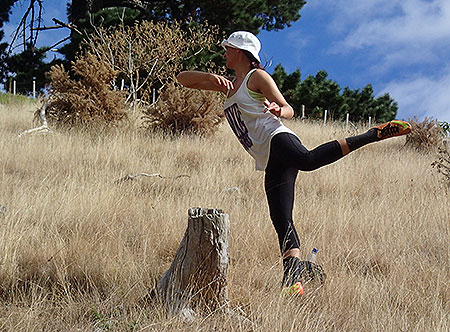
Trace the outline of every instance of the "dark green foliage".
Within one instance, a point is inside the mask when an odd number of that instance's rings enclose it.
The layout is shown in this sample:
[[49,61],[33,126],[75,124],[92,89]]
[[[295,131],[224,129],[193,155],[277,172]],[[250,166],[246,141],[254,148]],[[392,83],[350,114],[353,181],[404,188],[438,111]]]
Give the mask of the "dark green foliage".
[[[42,91],[46,83],[46,79],[45,74],[53,64],[61,61],[55,61],[50,64],[44,62],[45,54],[48,50],[48,47],[38,48],[34,47],[34,40],[31,44],[32,39],[27,38],[22,53],[9,54],[10,45],[3,43],[0,44],[0,81],[3,85],[5,90],[12,91],[12,81],[16,80],[16,91],[21,94],[27,95],[31,94],[33,87],[33,80],[36,80],[36,88],[37,92]],[[3,24],[9,20],[9,16],[14,5],[19,0],[2,0],[0,3],[0,29],[4,27]],[[4,36],[4,31],[0,30],[0,41]]]
[[46,48],[32,48],[30,44],[27,44],[25,51],[11,55],[2,59],[2,69],[0,72],[0,82],[3,83],[6,90],[10,90],[11,81],[16,80],[16,92],[25,95],[29,95],[33,88],[32,83],[34,79],[36,82],[36,91],[39,92],[43,90],[47,81],[46,76],[46,72],[50,69],[51,65],[55,64],[59,61],[48,63],[44,63],[45,53],[48,49]]
[[121,8],[117,7],[101,9],[91,15],[89,13],[85,3],[84,7],[83,5],[86,1],[80,1],[68,5],[68,15],[69,21],[76,25],[77,28],[82,34],[75,31],[71,31],[71,41],[59,49],[60,53],[63,54],[68,61],[73,61],[80,49],[83,39],[94,32],[94,26],[98,27],[100,26],[104,27],[121,26],[123,20],[123,26],[132,26],[135,22],[141,20],[142,16],[138,10],[122,7]]
[[125,0],[120,0],[110,1],[102,0],[92,1],[90,8],[87,1],[83,0],[77,4],[77,8],[73,8],[74,13],[83,13],[83,5],[86,11],[96,12],[104,8],[117,7],[127,7],[137,10],[142,18],[154,21],[175,20],[182,22],[188,22],[192,20],[196,22],[203,23],[207,20],[210,25],[216,25],[220,26],[222,30],[228,34],[237,30],[247,30],[257,34],[260,29],[271,30],[278,30],[290,26],[290,22],[297,21],[300,17],[299,12],[306,3],[304,0],[293,1],[289,0],[249,0],[245,1],[237,0],[198,0],[194,1],[190,0],[142,1],[136,2]]
[[[304,0],[293,1],[287,0],[276,1],[268,0],[250,0],[246,1],[236,0],[219,0],[215,1],[203,0],[136,1],[122,0],[107,1],[103,0],[80,0],[68,2],[68,8],[67,12],[69,22],[74,25],[81,34],[72,29],[70,42],[61,47],[59,51],[65,58],[64,65],[66,69],[70,69],[70,63],[75,60],[83,39],[94,30],[93,26],[101,26],[105,27],[122,25],[131,26],[137,21],[149,20],[153,22],[164,21],[178,21],[187,29],[196,24],[202,24],[207,21],[210,26],[215,25],[219,26],[225,36],[236,30],[247,30],[257,34],[261,29],[272,30],[283,29],[300,18],[299,12],[305,4]],[[203,69],[202,64],[213,61],[220,65],[224,64],[221,55],[221,49],[212,47],[210,51],[197,54],[186,61],[185,68],[192,68]],[[9,75],[6,71],[21,73],[21,68],[4,68],[3,63],[6,56],[3,51],[8,47],[4,43],[0,48],[0,75],[4,85]],[[0,7],[0,28],[3,22],[7,20],[12,5],[19,0],[2,0]],[[4,32],[0,30],[0,38]],[[40,76],[35,73],[30,76]],[[23,57],[30,57],[24,53]]]
[[[293,1],[287,0],[276,1],[268,0],[249,0],[245,1],[237,0],[199,0],[195,1],[187,0],[181,1],[177,0],[161,1],[142,1],[136,2],[124,0],[106,1],[102,0],[92,1],[83,0],[74,2],[68,6],[69,21],[77,26],[80,31],[90,33],[92,28],[88,13],[95,13],[92,19],[95,25],[109,26],[118,24],[122,16],[126,25],[131,25],[134,21],[149,20],[154,22],[163,21],[176,21],[185,24],[186,29],[192,24],[208,22],[211,26],[218,25],[225,35],[237,30],[246,30],[257,34],[261,29],[270,30],[279,30],[289,26],[300,18],[299,12],[305,4],[304,0]],[[72,41],[61,50],[68,60],[73,60],[75,54],[78,50],[82,36],[72,31]],[[208,60],[215,60],[216,54],[210,54]],[[216,59],[220,63],[223,59]]]
[[[13,4],[19,0],[2,0],[0,3],[0,29],[4,28],[3,27],[4,23],[9,21],[9,16],[11,13],[11,11]],[[4,73],[5,69],[5,60],[7,56],[6,51],[8,47],[8,43],[0,43],[0,81],[2,78],[2,74]],[[0,30],[0,41],[3,39],[4,35],[4,31]]]
[[350,118],[358,120],[371,118],[378,122],[385,122],[395,118],[398,108],[398,104],[387,93],[377,98],[374,97],[373,92],[374,94],[371,84],[367,84],[361,91],[359,89],[351,90],[346,86],[342,94],[344,99],[339,115],[339,119],[343,120],[348,112]]
[[326,109],[330,117],[335,120],[345,120],[347,112],[352,121],[366,120],[371,116],[373,121],[384,122],[394,119],[398,109],[397,103],[387,93],[375,99],[372,86],[369,84],[361,90],[358,89],[352,90],[346,86],[342,91],[338,83],[328,78],[327,72],[323,70],[319,71],[315,76],[310,75],[301,82],[301,74],[298,69],[291,74],[287,74],[281,65],[277,65],[272,76],[286,99],[294,109],[296,116],[300,116],[302,107],[304,104],[306,116],[314,118],[322,118]]
[[[17,0],[2,0],[0,3],[0,28],[2,28],[4,23],[9,21],[9,15],[11,14],[11,10],[15,2],[19,1]],[[0,36],[1,38],[1,34]]]
[[328,111],[332,118],[336,118],[338,110],[342,104],[343,99],[340,94],[340,86],[334,81],[327,79],[328,75],[326,71],[323,70],[318,72],[315,76],[309,75],[296,89],[296,107],[300,103],[305,104],[306,114],[309,116],[318,117],[322,117],[324,110],[328,110]]

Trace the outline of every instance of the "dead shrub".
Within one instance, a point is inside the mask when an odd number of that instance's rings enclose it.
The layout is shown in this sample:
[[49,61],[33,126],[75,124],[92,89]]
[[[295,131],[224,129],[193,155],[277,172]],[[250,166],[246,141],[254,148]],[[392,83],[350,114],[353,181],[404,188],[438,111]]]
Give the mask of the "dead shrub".
[[161,130],[164,132],[176,135],[182,133],[205,135],[211,134],[217,130],[218,126],[224,119],[224,115],[221,107],[223,103],[223,98],[222,94],[212,91],[204,91],[182,87],[171,83],[164,88],[157,101],[149,107],[143,110],[143,127],[148,130]]
[[410,134],[406,136],[406,146],[412,147],[413,149],[421,151],[435,151],[442,146],[443,138],[443,133],[438,121],[427,117],[421,122],[418,121],[417,117],[414,117],[414,119],[409,118],[408,120],[412,126],[412,130]]
[[52,67],[49,73],[50,77],[48,107],[47,108],[47,119],[50,124],[63,126],[67,127],[101,125],[110,125],[115,124],[126,118],[125,105],[125,95],[120,91],[114,90],[111,83],[115,78],[118,72],[105,62],[100,60],[94,55],[89,52],[84,55],[79,57],[76,61],[72,63],[72,75],[64,69],[62,65],[56,65]]
[[449,189],[450,187],[450,153],[448,149],[440,148],[439,149],[439,156],[438,160],[432,163],[432,167],[436,168],[438,172],[444,176],[444,180],[445,182],[448,186]]
[[132,26],[119,25],[107,28],[97,27],[94,33],[87,37],[85,46],[100,59],[111,66],[120,73],[120,78],[124,79],[127,95],[127,101],[134,104],[138,101],[149,105],[152,101],[152,89],[156,86],[160,87],[174,80],[176,74],[181,70],[188,59],[193,56],[208,51],[211,45],[217,44],[220,38],[218,26],[210,26],[206,23],[189,25],[189,28],[182,28],[178,22],[161,22],[141,21]]

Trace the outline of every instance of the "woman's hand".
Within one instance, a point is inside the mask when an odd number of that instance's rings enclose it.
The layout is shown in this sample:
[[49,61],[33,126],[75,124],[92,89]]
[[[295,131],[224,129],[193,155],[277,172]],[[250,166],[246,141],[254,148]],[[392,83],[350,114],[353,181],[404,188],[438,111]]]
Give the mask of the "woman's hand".
[[266,101],[265,99],[264,104],[266,107],[263,112],[267,112],[268,111],[278,117],[281,117],[282,109],[276,102],[269,102],[267,99]]
[[234,88],[233,82],[222,76],[214,74],[209,74],[209,81],[222,90],[222,92],[226,93],[229,90]]

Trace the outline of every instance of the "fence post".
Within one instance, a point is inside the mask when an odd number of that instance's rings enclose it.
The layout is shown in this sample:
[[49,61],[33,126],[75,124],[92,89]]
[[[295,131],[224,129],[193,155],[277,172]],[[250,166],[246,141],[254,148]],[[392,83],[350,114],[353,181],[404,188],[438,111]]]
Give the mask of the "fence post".
[[33,97],[35,100],[36,96],[36,82],[37,81],[33,80]]
[[16,95],[16,80],[13,80],[13,95]]
[[325,127],[327,120],[327,110],[325,110],[324,113],[324,120],[323,124]]
[[301,119],[304,119],[305,117],[305,105],[302,105],[302,114]]
[[345,129],[347,130],[348,129],[349,121],[349,113],[347,113],[346,116]]
[[368,126],[370,129],[371,125],[371,116],[369,116],[368,122]]

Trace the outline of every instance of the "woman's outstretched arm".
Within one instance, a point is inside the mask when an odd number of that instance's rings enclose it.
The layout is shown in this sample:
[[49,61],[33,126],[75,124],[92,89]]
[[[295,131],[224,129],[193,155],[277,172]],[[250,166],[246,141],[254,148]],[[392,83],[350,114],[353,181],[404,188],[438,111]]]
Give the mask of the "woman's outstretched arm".
[[233,83],[225,77],[215,74],[197,71],[184,71],[177,74],[177,79],[179,83],[186,87],[191,88],[206,90],[220,91],[226,93],[229,89],[233,89]]

